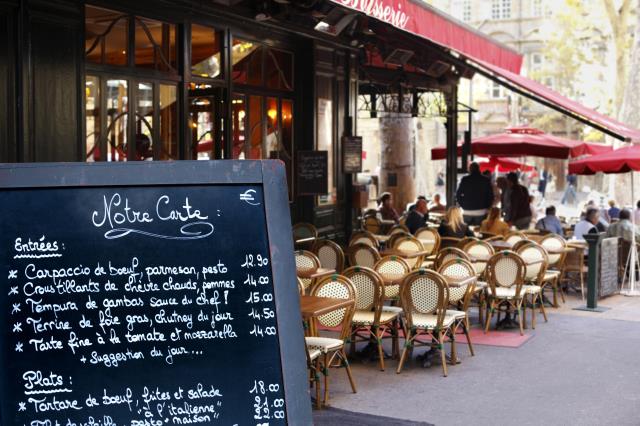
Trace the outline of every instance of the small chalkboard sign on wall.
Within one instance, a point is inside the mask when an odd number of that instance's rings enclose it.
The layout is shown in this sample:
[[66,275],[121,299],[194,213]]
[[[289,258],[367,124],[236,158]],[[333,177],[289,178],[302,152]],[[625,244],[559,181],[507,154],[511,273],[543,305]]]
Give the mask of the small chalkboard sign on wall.
[[295,275],[286,180],[281,161],[187,161],[183,162],[112,164],[41,164],[0,166],[0,272],[7,277],[0,295],[0,424],[53,426],[82,425],[273,425],[312,424],[303,334]]
[[298,151],[297,156],[297,191],[298,195],[326,195],[328,192],[328,155],[327,151]]
[[598,292],[598,297],[600,298],[608,296],[618,292],[619,277],[618,252],[618,246],[619,242],[617,237],[605,238],[601,241],[600,254],[600,260]]
[[342,138],[343,152],[343,172],[352,174],[354,173],[362,173],[362,137],[358,136],[345,136]]

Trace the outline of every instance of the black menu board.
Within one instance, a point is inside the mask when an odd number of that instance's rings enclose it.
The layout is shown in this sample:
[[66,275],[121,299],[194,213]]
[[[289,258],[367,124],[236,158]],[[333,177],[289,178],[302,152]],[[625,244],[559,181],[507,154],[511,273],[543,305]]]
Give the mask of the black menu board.
[[298,151],[297,158],[297,193],[300,195],[326,195],[328,192],[328,155],[327,151]]
[[362,172],[362,137],[358,136],[346,136],[342,138],[343,152],[343,173],[358,173]]
[[70,426],[77,425],[256,425],[311,424],[303,335],[297,291],[284,167],[279,161],[199,162],[108,164],[52,164],[0,166],[0,273],[6,276],[0,295],[0,424],[6,425]]

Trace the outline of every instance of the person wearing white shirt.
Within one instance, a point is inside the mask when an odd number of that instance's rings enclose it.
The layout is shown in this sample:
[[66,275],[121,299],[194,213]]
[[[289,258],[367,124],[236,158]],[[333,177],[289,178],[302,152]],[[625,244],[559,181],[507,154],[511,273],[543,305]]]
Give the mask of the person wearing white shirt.
[[584,219],[583,219],[575,225],[574,231],[573,235],[575,239],[584,240],[584,235],[592,233],[599,233],[596,225],[599,221],[599,213],[597,209],[593,208],[589,208],[586,213]]

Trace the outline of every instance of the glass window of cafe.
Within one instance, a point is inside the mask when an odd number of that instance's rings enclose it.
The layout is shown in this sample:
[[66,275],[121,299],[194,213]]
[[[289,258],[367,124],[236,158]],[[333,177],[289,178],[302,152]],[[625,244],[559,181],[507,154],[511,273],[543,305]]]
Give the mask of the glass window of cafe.
[[176,25],[169,23],[92,6],[85,6],[85,95],[86,161],[167,160],[178,158],[177,97],[177,85],[180,79],[177,69]]

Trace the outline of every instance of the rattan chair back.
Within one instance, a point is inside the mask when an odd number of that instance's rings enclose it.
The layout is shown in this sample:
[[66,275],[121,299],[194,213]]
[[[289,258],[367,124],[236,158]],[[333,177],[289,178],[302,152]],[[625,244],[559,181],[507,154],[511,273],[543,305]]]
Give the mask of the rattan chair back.
[[[347,278],[341,275],[336,274],[325,278],[316,283],[311,290],[311,295],[314,296],[341,299],[346,299],[353,300],[355,305],[356,295],[356,290],[352,282]],[[315,317],[315,323],[323,327],[332,328],[341,326],[340,337],[343,341],[350,335],[351,323],[354,311],[354,304],[351,307],[343,308]]]
[[511,251],[518,252],[518,250],[522,247],[527,245],[533,241],[528,239],[524,239],[522,240],[517,241],[512,245],[511,250]]
[[403,281],[402,286],[401,300],[408,328],[413,327],[413,314],[435,314],[437,317],[436,329],[441,329],[449,300],[449,290],[444,277],[435,271],[423,269],[419,269],[408,274]]
[[329,240],[318,240],[314,246],[313,251],[320,261],[322,267],[336,270],[339,274],[344,268],[344,263],[345,257],[342,248],[334,242]]
[[439,267],[449,260],[462,259],[470,261],[469,256],[463,251],[455,247],[448,247],[440,250],[436,256],[434,263],[434,269],[438,271]]
[[348,251],[349,263],[352,266],[360,266],[374,269],[376,263],[380,260],[381,257],[377,249],[367,244],[363,243],[359,243],[349,247]]
[[298,288],[299,293],[301,296],[305,294],[305,286],[301,278],[300,277],[296,277],[296,280]]
[[548,234],[541,239],[540,244],[547,251],[548,257],[548,268],[562,269],[566,255],[564,252],[560,253],[567,246],[565,239],[560,236],[556,234]]
[[307,238],[314,237],[312,238],[317,238],[318,234],[317,228],[313,225],[309,223],[302,222],[294,225],[292,229],[292,232],[294,240],[298,239]]
[[[309,251],[303,250],[296,250],[295,255],[296,270],[299,274],[301,272],[306,273],[317,270],[321,266],[320,261],[315,254]],[[313,280],[312,278],[308,278],[300,277],[305,289],[307,289],[310,285]]]
[[460,239],[456,246],[457,248],[464,249],[464,247],[468,244],[472,242],[479,241],[479,239],[475,237],[465,237],[461,239]]
[[343,275],[350,279],[356,290],[356,298],[355,309],[361,311],[374,311],[377,320],[382,307],[382,303],[384,299],[384,285],[380,276],[372,269],[358,266],[354,266],[345,270]]
[[407,226],[401,224],[397,224],[397,225],[392,226],[389,230],[387,234],[390,235],[392,235],[396,233],[410,233],[408,228],[407,227]]
[[547,254],[543,247],[536,243],[530,241],[525,244],[520,245],[516,251],[525,263],[525,282],[530,282],[538,284],[542,282],[547,268],[548,260]]
[[512,231],[508,233],[505,236],[504,240],[508,243],[512,244],[512,245],[518,242],[518,241],[526,239],[526,237],[524,233],[516,231]]
[[374,234],[377,234],[381,233],[383,227],[382,224],[381,220],[376,216],[368,216],[364,218],[364,222],[363,226],[365,230]]
[[494,295],[497,287],[515,288],[516,293],[516,297],[519,297],[522,286],[524,282],[525,264],[521,257],[517,254],[511,251],[503,251],[492,256],[487,265],[487,269],[486,274],[488,283]]
[[[400,283],[403,278],[409,273],[411,269],[404,259],[397,256],[385,256],[376,263],[374,270],[384,279],[392,279]],[[392,284],[390,285],[385,285],[385,296],[387,299],[399,297],[399,292],[400,284]]]
[[[423,245],[424,249],[430,251],[430,255],[437,253],[440,245],[440,236],[436,228],[430,227],[422,227],[417,230],[415,234],[416,238],[420,239]],[[421,240],[430,240],[434,242],[430,243]]]
[[349,242],[349,247],[356,244],[363,243],[375,248],[378,248],[378,243],[375,237],[371,232],[365,231],[360,231],[353,234]]
[[385,244],[387,248],[397,248],[397,242],[405,237],[410,236],[412,235],[408,233],[403,231],[399,231],[389,236],[389,238]]
[[[412,253],[425,251],[422,244],[417,238],[407,235],[395,241],[396,242],[394,248],[395,248],[404,252],[410,252]],[[419,257],[405,258],[404,259],[411,269],[416,269],[421,267],[424,261],[424,256],[417,256]]]
[[441,237],[440,240],[440,245],[439,249],[441,250],[445,248],[454,247],[458,247],[458,245],[461,239],[460,238],[450,237]]
[[[453,260],[446,261],[439,269],[438,271],[443,277],[466,278],[473,277],[476,275],[476,271],[471,263],[463,259],[457,259]],[[474,285],[465,285],[458,287],[449,287],[449,304],[456,304],[462,302],[467,305],[468,303],[469,296],[473,293]]]

